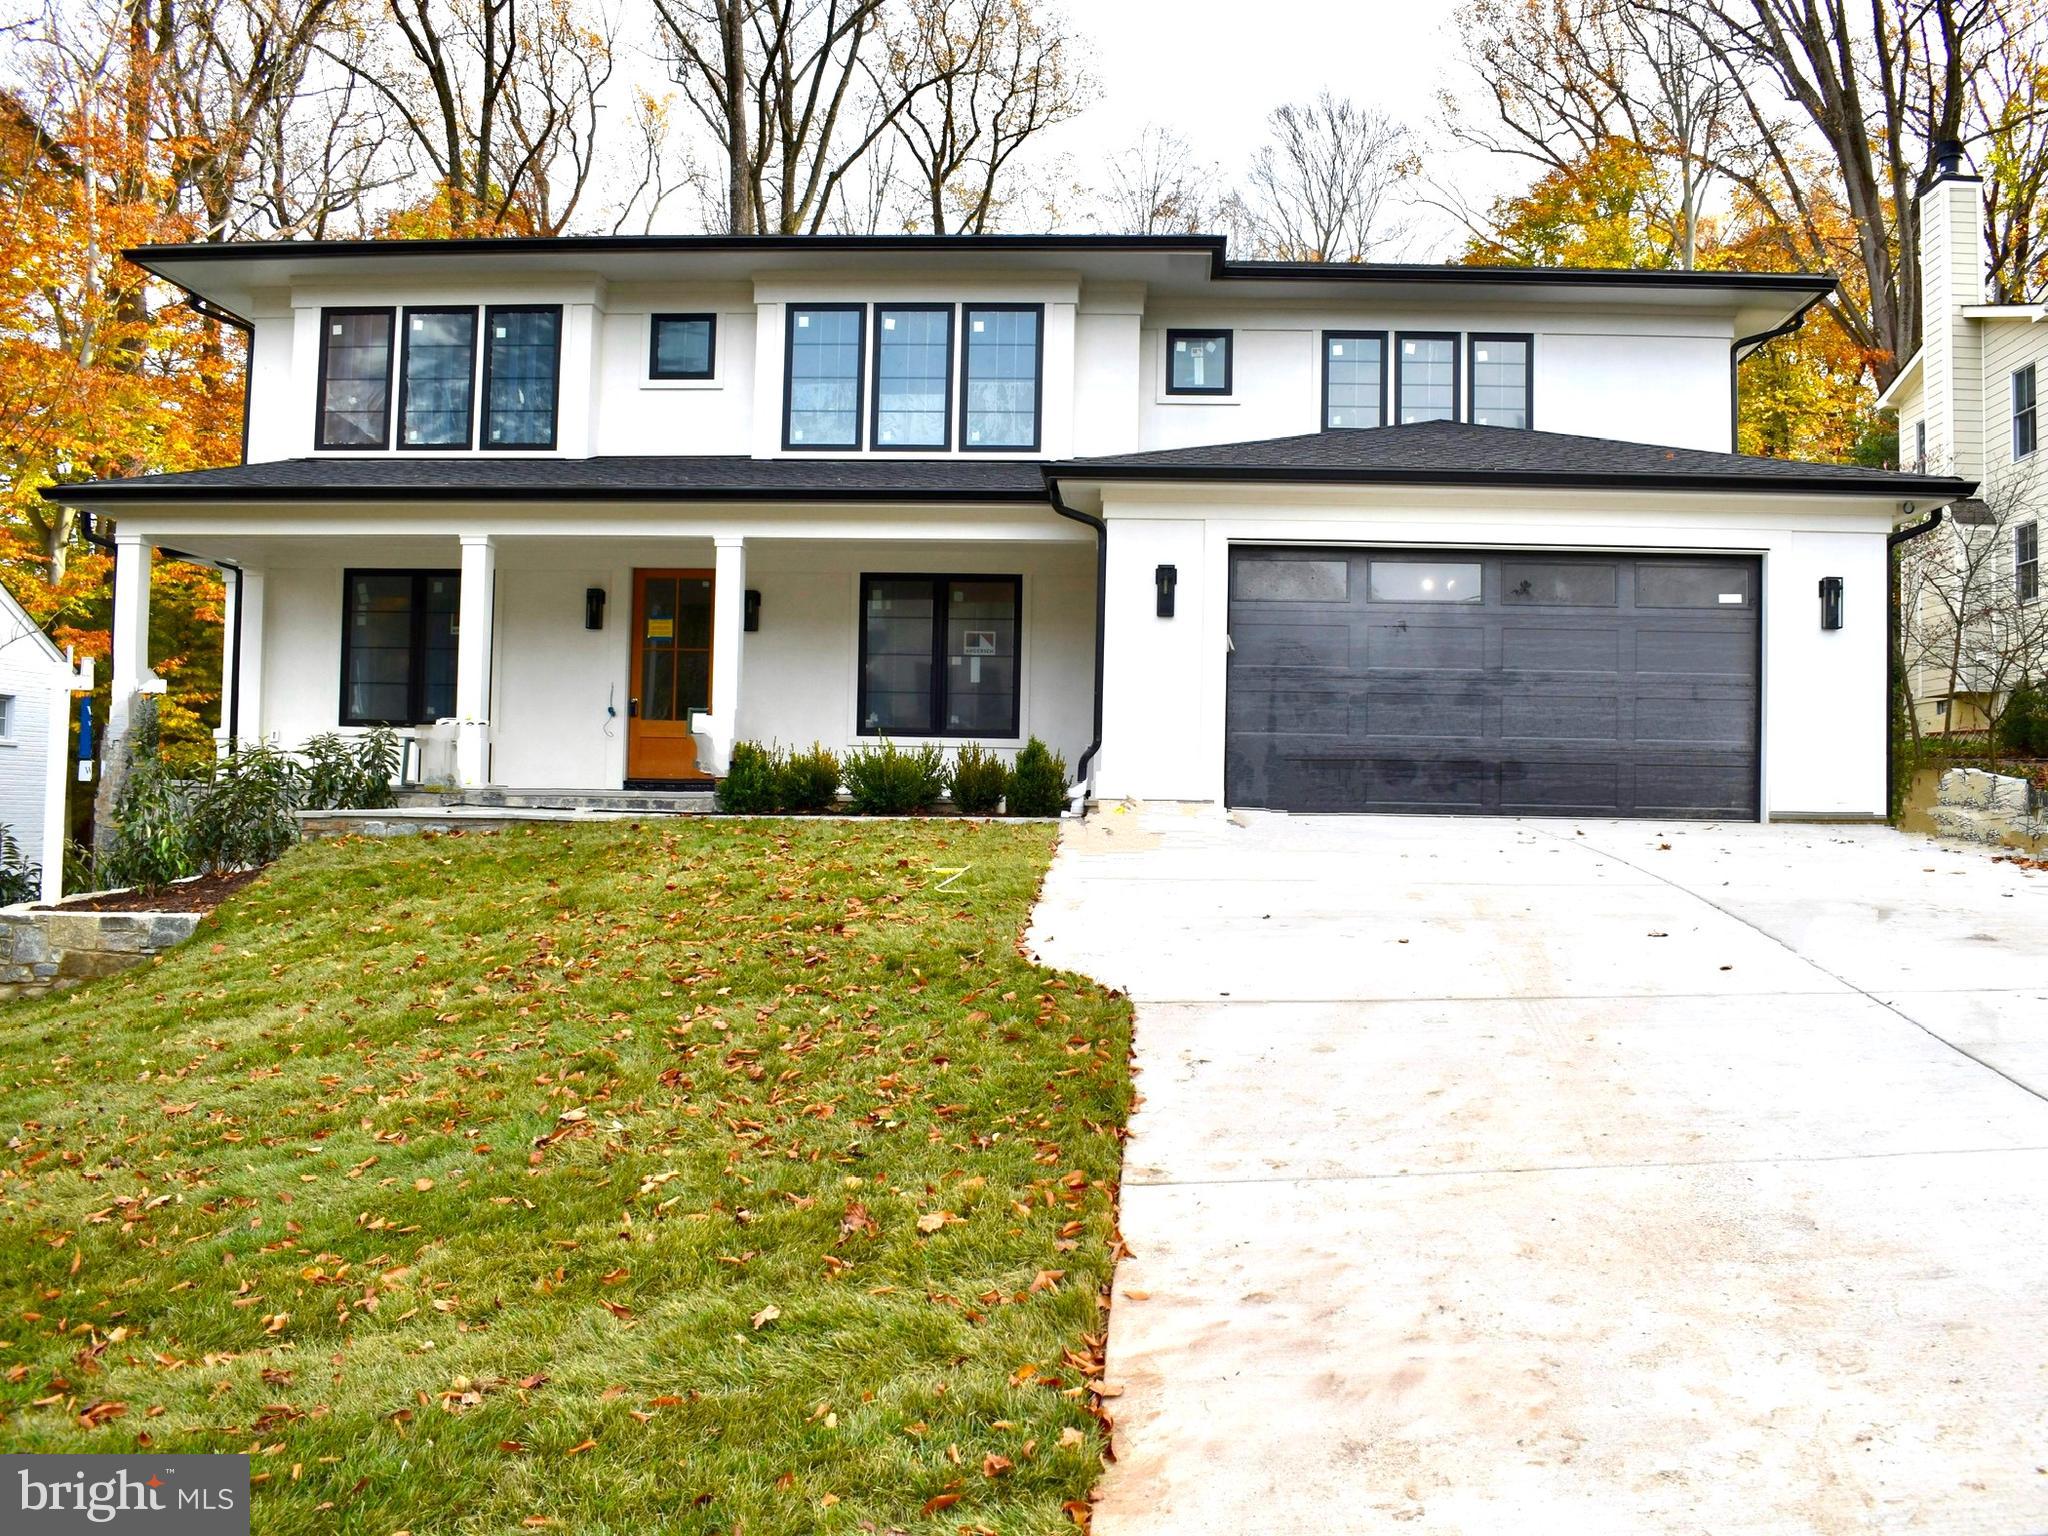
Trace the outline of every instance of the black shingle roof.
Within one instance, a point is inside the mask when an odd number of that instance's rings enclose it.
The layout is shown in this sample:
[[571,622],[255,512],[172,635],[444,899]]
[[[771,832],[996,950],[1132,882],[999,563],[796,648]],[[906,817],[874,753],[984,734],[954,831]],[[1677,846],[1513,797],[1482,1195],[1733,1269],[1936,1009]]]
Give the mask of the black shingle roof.
[[1243,480],[1277,482],[1552,485],[1589,488],[1742,489],[1946,496],[1967,495],[1972,483],[1961,479],[1638,443],[1557,433],[1439,421],[1375,430],[1338,430],[1248,442],[1210,445],[1077,460],[1054,466],[1058,478],[1079,481],[1119,479]]

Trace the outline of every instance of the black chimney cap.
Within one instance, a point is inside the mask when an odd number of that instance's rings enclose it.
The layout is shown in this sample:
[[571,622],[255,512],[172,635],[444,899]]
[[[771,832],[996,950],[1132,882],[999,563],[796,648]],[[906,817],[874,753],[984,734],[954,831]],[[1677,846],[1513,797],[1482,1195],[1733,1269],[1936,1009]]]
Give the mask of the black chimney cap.
[[1966,168],[1966,151],[1961,141],[1953,139],[1940,139],[1933,142],[1931,149],[1935,180],[1966,178],[1972,174]]

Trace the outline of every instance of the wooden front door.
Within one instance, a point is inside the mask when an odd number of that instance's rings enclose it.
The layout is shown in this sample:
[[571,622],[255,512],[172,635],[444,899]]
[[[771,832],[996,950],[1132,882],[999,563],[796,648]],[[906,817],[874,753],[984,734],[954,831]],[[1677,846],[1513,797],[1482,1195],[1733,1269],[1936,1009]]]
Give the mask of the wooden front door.
[[709,779],[697,766],[695,745],[690,732],[690,712],[710,709],[713,571],[707,570],[637,570],[634,576],[632,681],[628,712],[628,779],[637,782],[670,782]]

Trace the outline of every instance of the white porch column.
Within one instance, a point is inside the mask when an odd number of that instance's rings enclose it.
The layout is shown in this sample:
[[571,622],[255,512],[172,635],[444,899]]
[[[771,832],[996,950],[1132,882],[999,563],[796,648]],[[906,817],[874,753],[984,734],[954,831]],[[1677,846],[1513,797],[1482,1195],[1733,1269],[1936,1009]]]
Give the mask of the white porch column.
[[487,784],[490,767],[490,695],[495,569],[495,543],[490,535],[462,535],[461,540],[461,578],[458,616],[456,705],[457,729],[457,781],[462,788]]
[[153,547],[144,536],[117,531],[114,584],[114,608],[111,641],[111,696],[105,734],[108,760],[126,745],[137,693],[162,691],[163,684],[149,668],[148,643]]
[[736,739],[743,651],[746,574],[745,540],[740,535],[717,535],[715,542],[712,632],[711,710],[698,714],[692,728],[699,741],[699,766],[715,774],[724,774]]
[[264,573],[259,570],[244,569],[238,613],[240,645],[240,676],[237,691],[236,722],[241,744],[254,744],[263,741],[265,598]]

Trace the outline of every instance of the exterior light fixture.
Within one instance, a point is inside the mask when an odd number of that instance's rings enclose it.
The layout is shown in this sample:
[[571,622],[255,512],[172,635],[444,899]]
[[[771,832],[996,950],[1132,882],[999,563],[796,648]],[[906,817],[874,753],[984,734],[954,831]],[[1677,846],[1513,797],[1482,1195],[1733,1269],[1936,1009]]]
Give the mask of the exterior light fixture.
[[603,629],[606,600],[606,590],[601,587],[586,587],[585,600],[584,626],[586,630],[598,631]]
[[1173,565],[1158,565],[1155,572],[1156,600],[1156,616],[1162,618],[1174,618],[1177,581],[1177,568]]
[[743,615],[743,630],[748,633],[758,632],[760,625],[761,601],[761,593],[754,589],[747,589],[744,594]]
[[1821,613],[1821,628],[1825,631],[1840,630],[1843,626],[1843,579],[1838,576],[1827,576],[1819,580],[1819,593]]

